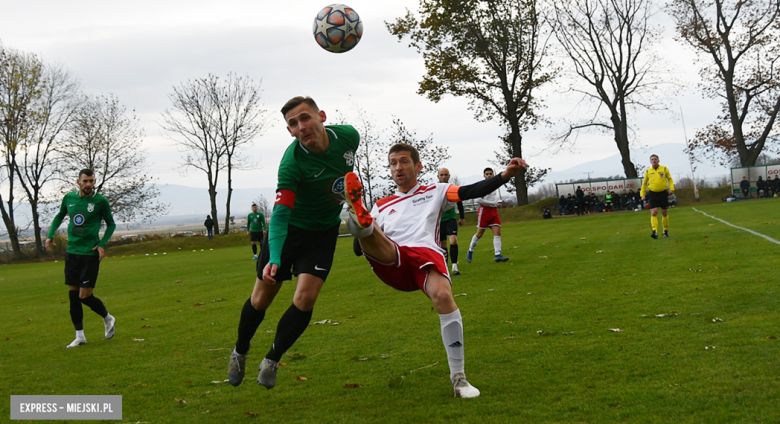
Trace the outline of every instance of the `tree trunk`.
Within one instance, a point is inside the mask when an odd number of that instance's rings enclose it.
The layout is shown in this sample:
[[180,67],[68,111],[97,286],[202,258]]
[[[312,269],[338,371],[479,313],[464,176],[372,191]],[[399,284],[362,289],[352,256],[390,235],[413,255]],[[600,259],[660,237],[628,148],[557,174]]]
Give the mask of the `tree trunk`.
[[214,222],[214,235],[220,235],[219,228],[219,223],[217,215],[217,211],[216,198],[217,194],[216,187],[210,184],[208,191],[210,200],[211,210],[211,215]]
[[[227,190],[226,213],[225,218],[225,224],[224,228],[225,228],[224,234],[229,234],[230,226],[230,209],[232,193],[232,164],[228,163],[228,167],[227,172],[228,172],[227,181],[228,185]],[[249,225],[249,223],[246,224]]]
[[33,226],[35,234],[36,256],[39,258],[45,255],[44,243],[41,236],[40,217],[38,210],[38,202],[36,198],[35,200],[30,202],[31,212],[32,210]]
[[623,165],[626,178],[637,178],[636,166],[631,162],[628,136],[627,119],[624,103],[620,101],[620,110],[619,115],[617,110],[612,110],[611,122],[612,120],[614,131],[614,139],[621,156],[621,161]]
[[18,230],[15,225],[13,213],[12,201],[9,200],[9,209],[11,213],[9,214],[5,207],[2,203],[2,199],[0,196],[0,212],[2,216],[6,229],[8,233],[9,239],[11,241],[12,249],[16,258],[21,258],[21,247],[19,243]]

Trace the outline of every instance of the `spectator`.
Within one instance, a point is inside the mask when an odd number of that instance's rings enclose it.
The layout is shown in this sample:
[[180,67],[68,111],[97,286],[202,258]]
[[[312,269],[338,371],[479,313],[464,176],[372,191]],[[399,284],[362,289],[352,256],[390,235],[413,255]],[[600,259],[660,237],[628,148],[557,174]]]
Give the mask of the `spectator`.
[[675,194],[673,193],[672,193],[668,195],[668,206],[671,207],[675,207],[677,203],[677,199]]
[[550,209],[546,207],[544,207],[543,210],[543,219],[550,219],[552,218],[552,214]]
[[637,202],[636,193],[634,193],[632,188],[627,195],[628,199],[628,204],[629,208],[633,210],[637,209]]
[[621,210],[627,210],[629,206],[629,203],[628,196],[625,190],[623,190],[623,191],[620,195]]
[[780,179],[777,174],[773,180],[774,186],[774,191],[775,195],[779,195],[777,194],[780,193]]
[[575,193],[577,205],[577,214],[581,216],[584,212],[584,196],[585,198],[584,192],[579,185],[576,190]]
[[210,216],[211,215],[207,215],[207,217],[204,223],[205,228],[206,226],[208,236],[211,241],[213,238],[213,232],[214,222]]
[[590,192],[590,212],[600,212],[599,205],[599,200],[598,196],[596,196],[594,192]]
[[587,214],[590,213],[591,207],[590,205],[591,201],[591,196],[587,195],[585,195],[583,201],[583,213]]
[[767,195],[766,184],[764,180],[763,180],[761,176],[759,176],[756,185],[758,198],[763,198]]
[[562,195],[561,195],[558,203],[559,205],[559,215],[564,217],[566,209],[567,203],[567,202],[566,198]]
[[577,206],[576,201],[576,199],[572,196],[571,192],[567,197],[567,212],[568,214],[572,214],[576,213]]
[[743,175],[741,183],[740,184],[740,188],[744,199],[749,199],[750,183]]
[[771,197],[778,191],[776,191],[774,182],[769,175],[765,181],[766,191],[766,197],[772,198]]
[[611,213],[613,206],[614,195],[609,191],[605,194],[604,203],[604,210]]

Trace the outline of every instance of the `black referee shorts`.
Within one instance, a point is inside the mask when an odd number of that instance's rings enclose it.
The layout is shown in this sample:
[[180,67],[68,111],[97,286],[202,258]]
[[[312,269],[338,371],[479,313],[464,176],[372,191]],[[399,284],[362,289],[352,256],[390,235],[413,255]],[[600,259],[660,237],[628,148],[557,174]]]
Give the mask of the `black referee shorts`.
[[458,235],[458,228],[457,219],[450,219],[440,223],[440,241],[446,240],[449,235]]
[[66,253],[65,258],[65,284],[71,286],[75,286],[87,288],[93,288],[95,287],[100,265],[99,255],[82,255]]
[[654,192],[648,190],[647,194],[647,198],[649,202],[650,209],[660,208],[663,209],[668,209],[668,192],[665,190],[661,192]]
[[[274,278],[278,282],[292,279],[292,275],[297,276],[302,273],[311,274],[320,278],[326,280],[332,265],[339,231],[339,225],[320,231],[311,231],[288,225],[288,234],[281,253],[281,263]],[[268,246],[268,236],[263,241],[260,258],[257,262],[256,269],[257,278],[262,279],[263,270],[270,260],[270,250]]]

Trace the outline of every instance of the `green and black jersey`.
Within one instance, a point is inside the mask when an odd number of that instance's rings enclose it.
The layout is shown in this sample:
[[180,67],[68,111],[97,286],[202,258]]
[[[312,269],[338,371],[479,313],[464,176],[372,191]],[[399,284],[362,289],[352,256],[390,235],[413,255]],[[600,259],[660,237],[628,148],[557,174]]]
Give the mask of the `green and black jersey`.
[[[116,227],[107,199],[95,191],[92,196],[82,198],[77,190],[66,194],[63,199],[58,213],[53,220],[47,238],[52,239],[67,214],[70,218],[68,225],[68,241],[67,252],[72,254],[85,255],[98,255],[98,251],[92,249],[98,246],[105,248],[106,244],[111,237]],[[106,221],[106,230],[101,240],[99,233],[102,221]]]
[[320,231],[339,225],[344,199],[344,178],[347,172],[353,171],[356,151],[360,140],[358,132],[351,125],[330,125],[325,127],[329,140],[329,146],[325,152],[312,152],[296,139],[286,150],[279,166],[277,192],[284,190],[295,193],[295,200],[291,211],[276,201],[269,231],[270,263],[279,264],[282,247],[286,238],[287,224],[309,231]]
[[266,225],[265,218],[262,212],[256,213],[249,213],[247,220],[248,224],[248,231],[253,232],[262,232],[266,230]]

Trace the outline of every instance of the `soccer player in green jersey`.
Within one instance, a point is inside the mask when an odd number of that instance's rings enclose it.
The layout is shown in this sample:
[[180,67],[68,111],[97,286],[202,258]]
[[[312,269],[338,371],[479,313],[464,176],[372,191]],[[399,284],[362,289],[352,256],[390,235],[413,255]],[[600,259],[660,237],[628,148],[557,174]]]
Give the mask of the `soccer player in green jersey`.
[[[94,172],[88,168],[80,171],[77,183],[79,190],[68,193],[64,196],[58,213],[51,224],[45,244],[47,251],[56,244],[53,238],[65,215],[69,215],[67,252],[65,259],[65,284],[69,286],[70,313],[76,332],[76,339],[66,347],[71,348],[86,344],[83,326],[83,312],[82,303],[88,306],[96,313],[103,317],[106,339],[111,339],[115,332],[115,318],[109,314],[102,301],[93,294],[99,270],[100,261],[105,257],[105,246],[116,228],[107,198],[94,191],[95,180]],[[102,238],[98,235],[103,220],[106,224],[106,229]]]
[[644,176],[640,194],[643,200],[648,199],[651,210],[651,221],[652,231],[651,236],[654,240],[659,238],[657,230],[658,224],[657,212],[660,207],[662,212],[663,237],[668,238],[669,217],[668,216],[668,196],[674,193],[674,183],[670,171],[664,166],[659,164],[659,157],[654,154],[650,156],[651,167],[646,170]]
[[253,203],[252,206],[252,213],[249,214],[247,220],[247,232],[250,238],[252,244],[253,260],[257,260],[257,247],[256,243],[262,243],[265,235],[266,227],[265,218],[262,212],[259,213],[257,204]]
[[[458,267],[458,242],[457,240],[458,226],[463,226],[465,223],[465,214],[462,202],[458,202],[455,206],[443,211],[440,220],[440,236],[439,245],[445,252],[445,259],[449,257],[452,267],[452,275],[460,275]],[[450,178],[450,171],[446,168],[441,168],[438,173],[438,179],[440,183],[448,183]],[[460,216],[460,220],[457,220],[456,207]],[[447,252],[447,240],[449,240],[449,255]]]
[[292,305],[284,313],[277,326],[274,342],[259,367],[258,383],[270,389],[275,386],[278,363],[284,354],[302,334],[310,322],[314,305],[331,268],[340,224],[344,198],[344,175],[353,170],[355,152],[359,143],[359,135],[353,127],[348,125],[324,125],[327,116],[310,97],[295,97],[287,102],[281,110],[289,132],[295,139],[285,152],[279,167],[276,199],[269,227],[256,268],[256,281],[251,295],[243,307],[238,328],[238,338],[229,362],[228,375],[231,384],[237,386],[242,383],[250,343],[270,306],[285,280],[291,280],[294,273],[298,278]]

